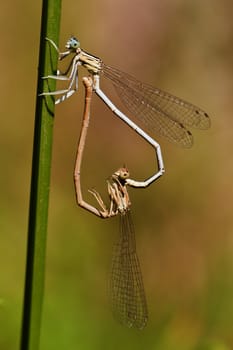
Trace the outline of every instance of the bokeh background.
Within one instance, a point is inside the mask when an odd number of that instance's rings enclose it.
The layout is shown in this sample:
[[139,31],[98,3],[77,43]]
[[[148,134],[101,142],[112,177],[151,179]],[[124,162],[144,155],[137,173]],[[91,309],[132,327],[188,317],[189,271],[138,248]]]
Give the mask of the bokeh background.
[[[150,316],[148,326],[142,331],[124,328],[112,319],[106,291],[113,242],[117,239],[118,227],[117,218],[103,221],[76,206],[73,182],[74,162],[83,109],[83,88],[80,83],[80,92],[56,108],[47,249],[46,283],[41,342],[42,350],[85,349],[228,350],[233,348],[233,227],[232,208],[233,188],[232,184],[233,166],[232,156],[233,142],[233,65],[232,54],[233,24],[232,20],[233,4],[231,0],[187,0],[120,0],[80,1],[68,0],[63,2],[60,44],[61,49],[70,35],[77,35],[84,49],[100,57],[106,62],[132,74],[141,80],[164,89],[198,105],[211,114],[212,126],[209,131],[194,131],[195,144],[191,150],[184,150],[158,138],[161,144],[167,173],[160,180],[145,190],[130,190],[132,209],[136,230],[137,247],[142,269]],[[24,281],[32,150],[40,27],[41,1],[16,1],[2,3],[0,15],[1,53],[0,106],[1,110],[0,147],[1,160],[0,243],[0,348],[4,350],[18,349],[19,343]],[[94,202],[87,190],[91,187],[98,189],[107,201],[106,178],[125,162],[134,178],[145,179],[154,171],[154,151],[122,123],[114,117],[98,99],[94,96],[91,123],[82,171],[82,187],[85,200]],[[107,86],[106,91],[118,102],[113,90]]]

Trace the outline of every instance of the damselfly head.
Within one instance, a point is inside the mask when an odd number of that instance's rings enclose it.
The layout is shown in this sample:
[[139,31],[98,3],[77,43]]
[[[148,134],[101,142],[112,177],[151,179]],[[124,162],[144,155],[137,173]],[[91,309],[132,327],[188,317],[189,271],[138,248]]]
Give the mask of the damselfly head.
[[78,39],[74,37],[71,37],[67,42],[65,47],[68,49],[72,50],[70,51],[75,51],[76,49],[80,47],[80,43]]
[[123,167],[119,169],[112,175],[118,178],[120,180],[124,180],[128,178],[129,178],[130,174],[129,175],[129,170],[125,167]]

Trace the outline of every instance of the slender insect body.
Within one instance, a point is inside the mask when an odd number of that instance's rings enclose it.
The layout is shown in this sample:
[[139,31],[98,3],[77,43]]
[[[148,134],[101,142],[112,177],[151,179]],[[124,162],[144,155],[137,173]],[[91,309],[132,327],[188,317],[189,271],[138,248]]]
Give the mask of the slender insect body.
[[[67,42],[66,47],[68,50],[64,52],[60,52],[56,44],[52,40],[47,39],[50,44],[58,51],[60,61],[71,54],[75,54],[71,62],[66,73],[62,75],[43,77],[53,79],[70,81],[67,89],[58,91],[45,92],[40,95],[56,95],[61,94],[62,96],[56,100],[56,105],[71,97],[78,88],[78,66],[81,65],[86,68],[93,78],[103,76],[111,80],[119,96],[123,103],[128,109],[138,120],[143,122],[150,132],[156,132],[170,141],[188,149],[193,143],[193,137],[188,127],[192,127],[205,130],[210,127],[210,119],[207,113],[198,107],[192,104],[148,84],[144,84],[128,74],[105,64],[101,59],[81,49],[79,41],[75,37],[71,37]],[[99,87],[99,79],[94,79],[94,90],[109,108],[112,109],[113,104],[102,91]],[[130,126],[128,120],[129,118],[120,111],[114,106],[115,113],[117,116],[121,115],[121,119]],[[147,135],[142,133],[142,137],[147,141]]]
[[80,175],[81,177],[81,166],[85,142],[90,116],[90,106],[93,87],[91,77],[83,79],[86,93],[82,127],[79,142],[75,166],[74,177],[77,203],[85,209],[101,218],[109,218],[118,215],[120,219],[120,226],[119,224],[120,234],[117,243],[114,245],[110,283],[109,284],[111,299],[112,310],[115,318],[128,327],[135,327],[141,329],[146,325],[148,318],[147,306],[141,271],[138,257],[136,251],[135,233],[130,211],[130,207],[131,203],[127,189],[129,178],[129,171],[125,166],[115,171],[107,183],[110,202],[109,208],[105,205],[99,193],[93,189],[89,191],[95,198],[100,208],[99,209],[84,201],[82,196]]

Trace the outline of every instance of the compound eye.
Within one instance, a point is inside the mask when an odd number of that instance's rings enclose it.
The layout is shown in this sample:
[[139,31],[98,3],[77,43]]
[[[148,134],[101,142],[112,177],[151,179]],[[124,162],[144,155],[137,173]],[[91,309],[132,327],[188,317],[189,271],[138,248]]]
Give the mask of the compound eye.
[[122,170],[121,168],[121,176],[124,180],[125,179],[129,177],[129,172],[127,168],[123,168]]
[[75,50],[76,49],[80,47],[80,43],[77,38],[73,37],[72,37],[67,41],[66,48]]

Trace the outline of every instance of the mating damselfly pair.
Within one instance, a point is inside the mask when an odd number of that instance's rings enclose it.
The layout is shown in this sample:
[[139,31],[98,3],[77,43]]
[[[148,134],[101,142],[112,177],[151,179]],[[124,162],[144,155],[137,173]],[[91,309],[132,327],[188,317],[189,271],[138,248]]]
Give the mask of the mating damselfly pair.
[[[150,136],[127,116],[119,110],[103,92],[100,87],[100,80],[102,76],[111,80],[120,98],[129,111],[153,133],[157,133],[165,137],[170,141],[187,148],[191,147],[193,143],[193,138],[189,128],[206,129],[210,128],[210,118],[203,110],[185,101],[159,89],[143,83],[131,76],[103,63],[101,59],[88,53],[80,48],[80,42],[72,36],[67,42],[65,51],[61,53],[57,46],[51,39],[46,39],[57,51],[61,60],[71,55],[72,58],[65,73],[57,71],[57,75],[48,75],[43,79],[54,79],[68,82],[68,89],[45,92],[40,95],[62,95],[54,103],[59,104],[73,95],[78,89],[78,68],[83,65],[88,71],[91,77],[83,79],[86,92],[83,122],[79,143],[74,174],[77,201],[79,205],[102,218],[108,218],[120,214],[120,241],[115,245],[110,286],[112,303],[114,313],[121,322],[127,325],[142,328],[146,325],[148,317],[147,306],[139,263],[136,251],[134,229],[130,212],[130,201],[127,186],[138,188],[147,187],[164,173],[164,167],[160,145]],[[129,172],[127,168],[121,168],[116,171],[108,182],[108,190],[110,201],[109,210],[105,205],[99,193],[95,190],[91,190],[99,205],[100,210],[83,201],[80,180],[80,174],[82,158],[90,115],[90,107],[92,91],[110,108],[112,112],[134,130],[156,150],[157,169],[154,174],[144,181],[137,181],[129,178]]]

